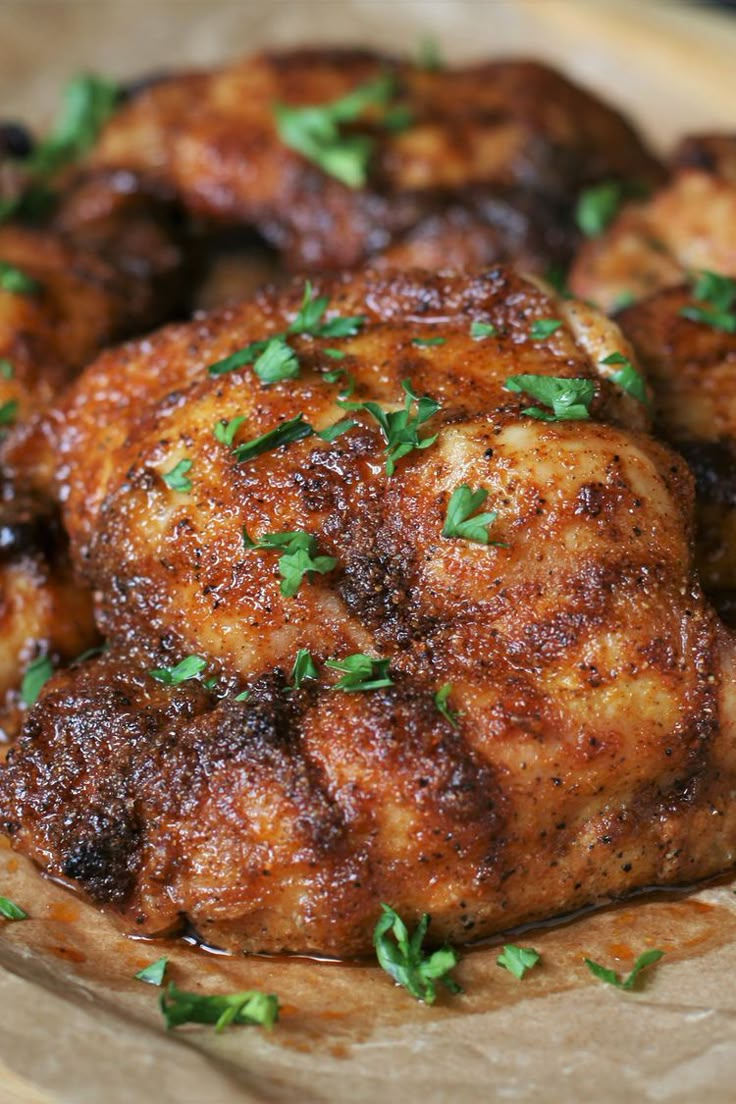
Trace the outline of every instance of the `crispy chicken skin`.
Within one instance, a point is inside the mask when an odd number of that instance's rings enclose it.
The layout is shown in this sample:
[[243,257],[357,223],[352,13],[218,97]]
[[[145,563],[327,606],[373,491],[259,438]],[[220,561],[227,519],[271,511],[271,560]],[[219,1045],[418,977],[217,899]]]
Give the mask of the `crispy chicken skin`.
[[[265,387],[249,367],[213,378],[206,367],[246,344],[285,329],[299,309],[301,286],[204,317],[102,355],[76,383],[35,442],[25,441],[25,465],[40,487],[54,479],[75,562],[98,595],[97,619],[112,643],[110,653],[56,675],[47,685],[0,777],[0,810],[13,845],[147,934],[172,930],[186,920],[209,942],[232,949],[357,954],[367,951],[382,900],[412,921],[428,910],[435,940],[473,938],[643,886],[695,880],[730,866],[736,845],[733,643],[698,590],[690,555],[691,480],[683,461],[647,435],[644,408],[603,376],[600,360],[613,350],[632,355],[615,326],[584,305],[556,299],[511,272],[497,270],[473,279],[412,273],[368,274],[321,286],[332,315],[366,315],[361,331],[349,338],[292,337],[301,367],[299,378]],[[355,378],[353,398],[400,407],[404,380],[442,405],[420,432],[438,439],[400,459],[388,478],[379,426],[365,411],[350,411],[356,424],[331,442],[309,436],[242,462],[212,433],[215,423],[243,415],[236,446],[301,413],[318,430],[346,417],[338,383],[323,378],[338,364]],[[522,372],[595,380],[591,420],[546,423],[522,414],[529,401],[503,388],[508,376]],[[306,530],[337,565],[283,596],[276,552],[244,548],[243,527],[253,539],[273,531]],[[488,490],[485,508],[498,511],[489,547],[441,535],[450,494],[461,484]],[[338,676],[324,661],[360,652],[390,659],[391,686],[351,693],[334,688]],[[146,672],[194,653],[208,660],[201,678],[166,687]],[[292,666],[299,648],[311,651],[320,677],[291,690]],[[192,491],[172,491],[162,477],[187,456]],[[565,324],[546,340],[531,338],[532,322],[553,317]],[[448,681],[454,722],[438,711],[434,694]],[[492,322],[498,335],[473,340],[472,321]],[[416,346],[416,337],[442,337],[445,344]],[[347,355],[337,362],[324,351],[337,345]]]
[[[533,255],[540,238],[568,252],[571,244],[571,213],[576,191],[588,181],[613,177],[651,181],[659,179],[659,168],[634,131],[618,114],[550,68],[527,61],[493,61],[463,68],[432,71],[365,50],[299,50],[258,55],[213,71],[180,75],[146,88],[115,114],[105,129],[91,160],[98,166],[130,169],[174,190],[192,212],[212,219],[254,226],[284,254],[290,267],[301,270],[352,267],[394,244],[419,223],[458,206],[476,225],[483,244],[482,263],[490,263],[519,250],[519,219],[528,221],[522,251]],[[329,103],[387,71],[396,77],[396,106],[410,109],[410,124],[397,132],[382,126],[375,108],[356,125],[358,132],[369,134],[376,142],[367,187],[351,189],[285,146],[277,134],[273,110],[276,101],[296,106]],[[431,232],[456,240],[457,228],[439,222]]]

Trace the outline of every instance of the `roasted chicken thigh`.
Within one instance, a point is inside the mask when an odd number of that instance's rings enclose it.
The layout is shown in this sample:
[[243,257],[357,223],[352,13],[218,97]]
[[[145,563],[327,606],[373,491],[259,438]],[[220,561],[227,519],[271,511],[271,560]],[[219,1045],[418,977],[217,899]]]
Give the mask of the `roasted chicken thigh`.
[[0,776],[1,817],[15,847],[119,914],[130,929],[151,934],[190,924],[211,943],[232,949],[356,954],[366,951],[383,900],[410,921],[431,912],[434,939],[468,940],[648,885],[692,881],[730,866],[736,852],[734,643],[703,598],[690,560],[692,482],[683,460],[648,435],[643,388],[619,329],[589,307],[554,297],[508,270],[471,278],[383,272],[269,294],[105,353],[82,376],[38,431],[8,457],[34,488],[59,498],[76,566],[95,593],[97,622],[109,641],[109,652],[56,675],[47,684]]

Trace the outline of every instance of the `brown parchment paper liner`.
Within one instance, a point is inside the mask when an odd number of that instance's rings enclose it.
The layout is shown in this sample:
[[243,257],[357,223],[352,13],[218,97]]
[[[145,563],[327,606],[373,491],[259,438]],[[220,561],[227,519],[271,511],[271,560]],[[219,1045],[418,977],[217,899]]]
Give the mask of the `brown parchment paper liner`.
[[[489,946],[468,953],[456,973],[466,995],[426,1008],[417,1004],[374,966],[208,956],[181,944],[133,942],[107,917],[41,877],[0,840],[0,893],[22,904],[32,919],[0,926],[0,1104],[126,1104],[138,1100],[170,1104],[240,1104],[251,1101],[370,1103],[383,1098],[425,1104],[472,1101],[725,1104],[736,1099],[736,899],[728,879],[689,895],[666,893],[644,897],[518,938],[542,951],[542,965],[520,982],[494,964],[498,950]],[[95,2],[0,0],[0,114],[42,119],[53,111],[60,83],[73,71],[96,68],[122,78],[169,66],[207,63],[266,44],[333,42],[369,43],[410,50],[425,33],[436,37],[450,60],[506,52],[548,57],[633,112],[652,139],[663,146],[688,129],[736,129],[736,23],[680,4],[638,0],[400,0],[217,2],[190,0]],[[135,972],[165,953],[171,958],[170,976],[182,987],[217,993],[257,986],[278,993],[284,1006],[282,1021],[271,1033],[235,1028],[220,1036],[197,1026],[166,1034],[157,1006],[158,989],[132,980]],[[586,955],[625,972],[637,954],[654,946],[667,953],[640,993],[622,994],[593,980],[583,962]]]

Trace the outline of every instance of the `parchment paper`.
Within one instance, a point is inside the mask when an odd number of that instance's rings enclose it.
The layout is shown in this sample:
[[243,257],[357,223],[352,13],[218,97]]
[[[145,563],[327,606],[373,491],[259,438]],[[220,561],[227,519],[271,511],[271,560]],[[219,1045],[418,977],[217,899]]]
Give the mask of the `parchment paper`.
[[[496,966],[497,947],[467,953],[457,973],[466,995],[427,1008],[417,1005],[374,966],[333,966],[308,961],[212,957],[180,945],[134,942],[105,916],[44,879],[0,843],[0,892],[25,907],[32,919],[2,926],[0,937],[0,999],[4,1012],[0,1043],[0,1103],[5,1104],[121,1104],[148,1100],[164,1104],[241,1104],[248,1101],[369,1103],[383,1098],[425,1104],[472,1101],[724,1104],[736,1098],[736,897],[728,880],[689,895],[668,893],[638,899],[515,939],[542,951],[542,965],[520,982]],[[736,22],[680,4],[541,0],[478,2],[393,0],[205,3],[200,0],[58,3],[0,2],[0,115],[40,119],[52,113],[63,79],[78,69],[96,69],[123,78],[163,67],[207,63],[269,43],[338,42],[374,43],[411,51],[423,35],[432,34],[450,60],[503,52],[549,57],[635,114],[652,139],[663,147],[685,130],[731,128],[736,124]],[[165,953],[171,958],[171,977],[182,987],[220,993],[257,986],[278,993],[285,1007],[282,1021],[272,1033],[236,1028],[218,1037],[205,1027],[165,1034],[157,1007],[158,990],[132,979],[136,971]],[[624,994],[594,981],[582,961],[586,955],[626,972],[637,954],[654,946],[667,953],[640,993]]]

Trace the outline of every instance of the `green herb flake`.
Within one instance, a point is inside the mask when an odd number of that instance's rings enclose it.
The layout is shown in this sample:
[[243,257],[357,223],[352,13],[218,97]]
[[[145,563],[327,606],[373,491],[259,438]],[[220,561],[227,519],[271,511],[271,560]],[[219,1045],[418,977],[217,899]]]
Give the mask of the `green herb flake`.
[[343,368],[337,368],[324,373],[323,378],[327,383],[336,383],[343,379],[344,384],[339,393],[338,397],[344,400],[348,398],[354,392],[356,384],[352,375]]
[[553,289],[557,294],[563,298],[568,299],[573,297],[567,281],[568,275],[565,266],[559,263],[552,263],[547,269],[544,274],[544,279]]
[[460,714],[450,708],[448,702],[453,688],[451,682],[445,682],[435,694],[434,699],[435,705],[438,711],[450,724],[455,729],[459,728],[458,719]]
[[504,384],[508,390],[519,393],[523,392],[549,407],[551,412],[535,407],[523,408],[522,413],[535,419],[552,422],[566,420],[583,420],[590,417],[589,408],[595,395],[595,386],[593,381],[580,378],[562,378],[528,374],[509,377]]
[[314,291],[311,282],[306,280],[302,303],[298,313],[288,330],[289,334],[336,338],[353,336],[359,332],[366,320],[365,315],[347,316],[337,316],[324,322],[323,320],[329,305],[329,299],[325,296],[317,296]]
[[357,423],[351,419],[344,419],[321,431],[318,431],[316,435],[323,440],[330,443],[340,436],[354,427]]
[[9,400],[0,406],[0,427],[12,426],[16,421],[19,405],[18,400]]
[[184,458],[176,464],[174,468],[162,476],[164,482],[171,490],[181,493],[187,493],[191,492],[193,486],[186,473],[190,471],[193,465],[193,461],[188,458]]
[[497,336],[497,328],[492,324],[478,320],[474,320],[471,324],[470,329],[470,336],[475,340],[480,340],[487,337],[493,337]]
[[168,963],[168,958],[164,956],[137,972],[134,976],[135,979],[155,986],[160,987],[163,983]]
[[383,913],[374,930],[374,944],[379,964],[393,979],[397,984],[403,986],[416,999],[431,1005],[436,999],[436,982],[440,981],[451,994],[462,993],[460,986],[448,974],[457,965],[458,955],[453,948],[446,946],[428,954],[422,948],[430,921],[430,916],[425,913],[411,937],[404,922],[394,909],[382,903]]
[[231,449],[234,438],[239,428],[248,418],[244,415],[240,415],[228,420],[220,420],[214,425],[213,430],[215,438],[221,443]]
[[629,307],[635,303],[637,298],[634,292],[630,290],[622,290],[615,298],[611,306],[611,314],[615,314]]
[[23,703],[29,707],[35,704],[43,687],[53,674],[54,669],[51,659],[47,656],[39,656],[29,664],[24,674],[20,690],[20,696]]
[[437,40],[431,36],[426,36],[420,41],[417,53],[417,64],[418,68],[428,71],[439,71],[445,67]]
[[207,668],[207,660],[196,655],[189,655],[174,666],[148,670],[148,674],[156,680],[166,685],[176,686],[184,682],[197,678]]
[[29,918],[27,913],[18,905],[8,898],[0,896],[0,917],[10,921],[21,921]]
[[386,107],[394,93],[394,79],[388,74],[383,74],[376,79],[358,87],[344,97],[326,104],[297,107],[279,103],[273,107],[278,135],[287,147],[297,152],[348,187],[356,189],[366,185],[369,161],[374,147],[374,140],[366,135],[340,133],[341,124],[355,122],[369,107]]
[[693,291],[693,298],[703,306],[689,306],[681,309],[680,316],[694,322],[707,325],[714,329],[731,334],[736,334],[736,280],[707,270],[698,274]]
[[269,340],[262,351],[255,360],[253,367],[255,373],[264,384],[271,384],[285,380],[297,378],[301,369],[295,352],[288,344],[285,337],[281,335],[277,335]]
[[281,576],[280,591],[286,597],[293,597],[297,592],[305,576],[310,579],[314,573],[325,574],[333,570],[338,565],[335,558],[317,554],[317,545],[315,537],[303,531],[291,531],[265,534],[256,541],[251,540],[244,528],[243,533],[244,547],[249,550],[282,550],[278,563]]
[[620,181],[606,181],[587,188],[578,198],[575,215],[577,224],[582,233],[589,237],[596,237],[601,235],[615,218],[624,199],[624,187]]
[[222,1032],[228,1025],[235,1024],[262,1026],[270,1029],[279,1018],[279,1001],[275,995],[252,990],[226,995],[205,996],[180,990],[171,982],[167,990],[161,994],[160,1007],[168,1029],[172,1029],[187,1023],[213,1024],[216,1033]]
[[0,358],[0,378],[7,380],[12,379],[14,374],[14,367],[11,361],[6,358]]
[[253,364],[265,349],[268,344],[268,340],[261,340],[249,344],[234,352],[228,356],[210,365],[207,370],[210,375],[215,377],[232,372],[246,366]]
[[340,690],[346,692],[368,691],[388,687],[394,684],[388,673],[390,659],[378,659],[361,653],[357,653],[340,660],[327,660],[324,665],[341,673],[342,677],[333,685],[332,690]]
[[338,349],[332,348],[324,348],[322,351],[324,354],[332,359],[339,360],[345,358],[347,354],[343,351]]
[[245,690],[236,695],[234,699],[237,702],[244,702],[249,698],[250,694],[250,690]]
[[39,290],[40,284],[19,268],[5,261],[0,260],[0,290],[16,294],[30,294]]
[[315,680],[320,676],[310,653],[307,649],[299,649],[297,653],[291,673],[291,684],[293,689],[299,689],[306,679]]
[[[413,451],[430,447],[437,439],[437,434],[422,439],[419,435],[418,429],[440,410],[440,404],[427,396],[420,397],[415,395],[408,380],[404,380],[401,385],[406,395],[404,408],[398,411],[388,412],[374,402],[349,402],[338,400],[340,405],[347,409],[366,411],[376,420],[382,431],[387,444],[385,451],[386,457],[386,472],[391,477],[394,473],[397,461]],[[416,404],[415,413],[411,413],[412,404]]]
[[644,379],[634,367],[630,360],[620,353],[614,352],[606,357],[600,362],[604,365],[621,365],[620,369],[610,377],[614,383],[641,403],[648,406],[649,400]]
[[530,328],[530,339],[536,341],[542,341],[547,339],[560,329],[563,325],[563,321],[559,319],[547,318],[534,320]]
[[484,545],[494,544],[499,546],[500,542],[491,541],[488,532],[488,527],[497,520],[497,511],[491,511],[479,514],[476,513],[488,498],[488,492],[481,487],[474,491],[467,485],[463,484],[453,492],[448,504],[445,523],[441,535],[447,538],[459,538]]
[[446,342],[446,338],[439,336],[433,337],[419,337],[412,339],[412,345],[419,347],[432,347],[444,345]]
[[41,175],[49,175],[83,156],[94,145],[103,126],[115,111],[120,99],[120,90],[118,85],[106,78],[95,74],[79,74],[69,82],[64,91],[61,112],[50,135],[39,145],[31,160],[31,170]]
[[527,971],[531,970],[541,959],[541,954],[532,948],[526,948],[511,944],[503,945],[503,952],[496,959],[497,964],[508,971],[516,978],[521,980]]
[[300,413],[295,417],[283,422],[273,429],[258,437],[237,446],[233,451],[237,461],[242,462],[252,459],[262,454],[295,442],[313,434],[313,427],[304,420],[304,415]]
[[626,978],[622,978],[613,970],[586,958],[585,963],[592,974],[600,980],[621,990],[630,991],[636,988],[639,977],[643,971],[657,962],[663,957],[665,952],[658,950],[650,950],[642,954],[635,960],[633,968]]

